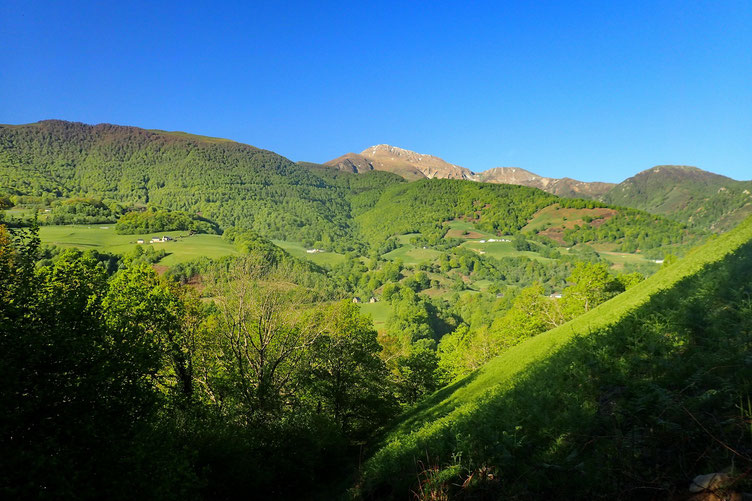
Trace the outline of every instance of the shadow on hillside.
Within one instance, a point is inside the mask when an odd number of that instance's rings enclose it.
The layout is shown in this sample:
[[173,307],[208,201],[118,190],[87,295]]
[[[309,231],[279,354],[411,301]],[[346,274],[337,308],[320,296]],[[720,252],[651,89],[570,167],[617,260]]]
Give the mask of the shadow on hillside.
[[[444,468],[452,460],[464,474],[446,484],[455,497],[464,499],[529,498],[567,498],[664,499],[685,492],[693,476],[731,467],[752,472],[752,431],[740,406],[752,392],[752,243],[747,243],[720,262],[713,263],[668,289],[655,294],[647,303],[624,316],[617,324],[579,337],[548,358],[527,368],[512,389],[483,397],[472,411],[455,417],[438,433],[413,436],[401,449],[372,459],[369,482],[382,493],[405,493],[416,478],[415,458],[431,456]],[[425,414],[429,405],[452,405],[450,395],[458,388],[450,386],[412,411]],[[469,471],[493,471],[492,479],[459,489]]]
[[443,388],[432,394],[403,414],[399,416],[399,429],[410,429],[414,425],[432,421],[438,418],[445,416],[461,403],[451,398],[455,392],[468,385],[479,376],[479,372],[475,371],[462,379]]

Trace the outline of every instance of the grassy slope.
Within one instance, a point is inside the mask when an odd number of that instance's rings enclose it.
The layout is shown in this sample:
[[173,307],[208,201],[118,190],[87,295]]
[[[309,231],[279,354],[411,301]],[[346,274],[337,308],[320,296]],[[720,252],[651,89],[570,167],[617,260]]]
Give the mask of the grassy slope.
[[647,280],[586,314],[558,328],[533,338],[509,350],[466,378],[436,393],[405,415],[386,437],[381,447],[364,466],[364,487],[369,488],[387,481],[398,483],[405,478],[406,472],[414,471],[416,458],[425,457],[427,449],[442,443],[446,444],[458,439],[452,432],[457,423],[470,420],[489,400],[491,395],[497,396],[513,390],[515,383],[530,367],[547,359],[577,338],[615,324],[662,291],[669,290],[680,281],[694,275],[704,267],[722,260],[744,244],[752,241],[752,219],[748,219],[736,229],[694,250],[676,264],[661,270]]
[[321,266],[332,266],[344,262],[345,256],[339,253],[333,252],[307,253],[305,248],[301,243],[279,240],[273,240],[272,242],[286,251],[294,257],[311,261]]
[[164,249],[169,255],[159,262],[168,266],[187,261],[203,256],[214,258],[238,254],[232,243],[226,241],[217,235],[198,234],[187,237],[187,231],[176,231],[135,235],[120,235],[114,232],[114,225],[60,225],[58,226],[40,226],[40,238],[43,243],[55,245],[62,247],[75,247],[83,250],[91,249],[118,254],[126,253],[132,250],[138,239],[143,239],[147,242],[153,237],[169,236],[177,240],[169,242],[143,245],[154,245],[156,249]]

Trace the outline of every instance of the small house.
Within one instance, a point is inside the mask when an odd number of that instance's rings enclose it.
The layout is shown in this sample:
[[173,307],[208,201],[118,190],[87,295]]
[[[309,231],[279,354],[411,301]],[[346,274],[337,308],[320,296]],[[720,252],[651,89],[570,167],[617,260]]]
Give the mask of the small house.
[[166,236],[166,235],[162,237],[162,242],[165,242],[173,240],[170,236]]
[[553,299],[560,299],[562,298],[562,294],[560,293],[551,293],[549,297]]
[[361,303],[361,299],[358,297],[354,297],[352,301],[354,303]]
[[137,239],[137,244],[144,244],[144,239]]
[[369,299],[369,303],[374,303],[378,302],[377,298],[376,297],[372,297]]
[[161,239],[157,237],[153,237],[150,242],[151,243],[157,243],[161,242]]

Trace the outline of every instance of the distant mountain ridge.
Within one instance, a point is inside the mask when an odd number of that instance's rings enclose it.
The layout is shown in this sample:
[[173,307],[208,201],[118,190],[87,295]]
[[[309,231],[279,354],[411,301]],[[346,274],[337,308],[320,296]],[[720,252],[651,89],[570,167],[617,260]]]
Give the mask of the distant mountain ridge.
[[359,154],[351,153],[325,163],[325,165],[350,172],[360,173],[376,170],[383,170],[397,174],[410,181],[422,179],[459,179],[496,184],[509,184],[533,187],[561,197],[594,199],[614,205],[634,208],[661,215],[692,226],[718,232],[728,230],[752,213],[752,181],[739,181],[690,166],[660,165],[641,172],[618,184],[603,182],[585,182],[570,178],[551,178],[542,176],[518,167],[497,167],[476,173],[432,155],[422,154],[389,145],[382,144],[368,148]]
[[323,164],[327,166],[350,172],[361,173],[373,170],[381,170],[395,173],[410,181],[426,178],[431,179],[458,179],[497,184],[514,184],[538,188],[558,196],[597,199],[607,192],[616,184],[599,182],[585,182],[567,178],[560,179],[543,177],[523,169],[514,167],[496,167],[480,173],[475,173],[469,169],[453,164],[433,155],[424,154],[385,144],[379,144],[366,149],[359,154],[349,153]]
[[538,188],[558,196],[570,198],[586,198],[597,199],[604,195],[615,186],[615,183],[597,182],[583,182],[568,177],[560,178],[552,178],[540,176],[524,169],[513,167],[497,167],[482,172],[476,175],[478,181],[499,184],[516,184]]

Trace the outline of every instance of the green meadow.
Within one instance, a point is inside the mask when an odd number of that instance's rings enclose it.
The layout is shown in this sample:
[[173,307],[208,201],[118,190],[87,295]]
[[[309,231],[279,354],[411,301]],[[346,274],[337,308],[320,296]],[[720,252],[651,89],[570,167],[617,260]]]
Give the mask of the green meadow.
[[[385,329],[388,318],[391,312],[391,306],[389,302],[384,301],[380,301],[375,303],[371,303],[365,302],[360,304],[360,310],[363,314],[371,316],[375,329],[381,331]],[[368,301],[368,298],[360,298],[365,301]]]
[[345,255],[334,252],[325,252],[307,253],[305,248],[301,243],[281,240],[272,240],[273,243],[286,251],[293,256],[299,258],[311,261],[321,266],[328,266],[328,267],[342,263],[345,259]]
[[506,257],[515,257],[522,256],[543,261],[551,261],[551,259],[546,258],[535,252],[527,251],[519,251],[515,249],[513,242],[489,242],[481,243],[480,240],[471,240],[461,245],[480,254],[499,259]]
[[[170,231],[157,234],[127,235],[120,235],[114,232],[114,225],[62,225],[58,226],[40,226],[40,238],[42,243],[61,247],[78,248],[83,250],[90,249],[118,254],[123,254],[131,251],[139,239],[143,239],[146,245],[153,245],[158,249],[163,249],[169,254],[159,262],[167,266],[191,260],[202,256],[213,258],[238,254],[233,245],[217,235],[197,234],[189,236],[186,231]],[[148,243],[152,237],[170,236],[174,241],[152,244]]]
[[385,259],[392,260],[401,259],[405,265],[411,266],[426,262],[431,262],[440,256],[443,252],[432,249],[425,249],[416,247],[411,244],[403,244],[403,246],[388,253],[383,256]]

